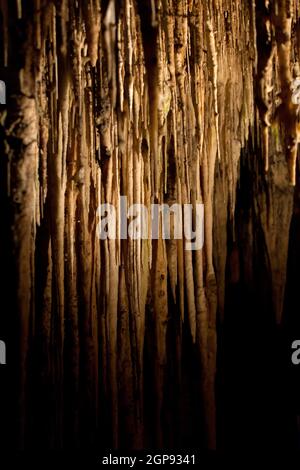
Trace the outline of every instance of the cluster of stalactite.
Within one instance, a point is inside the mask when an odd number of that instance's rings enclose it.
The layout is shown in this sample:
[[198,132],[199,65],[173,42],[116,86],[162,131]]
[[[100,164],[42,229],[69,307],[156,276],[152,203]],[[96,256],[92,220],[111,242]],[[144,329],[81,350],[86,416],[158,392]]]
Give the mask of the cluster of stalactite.
[[269,128],[276,125],[284,128],[284,147],[288,164],[290,183],[295,186],[296,180],[296,162],[299,137],[299,129],[298,120],[299,104],[293,98],[292,80],[299,77],[299,49],[297,44],[293,49],[292,40],[292,32],[299,34],[297,26],[299,6],[299,2],[292,0],[266,0],[257,4],[257,19],[258,39],[262,40],[260,53],[258,59],[258,99],[260,115],[263,125],[262,131],[263,135],[263,146],[265,162],[265,169],[268,170],[269,164]]
[[[107,433],[112,446],[144,447],[147,433],[145,417],[151,399],[145,389],[145,349],[151,374],[154,443],[158,446],[165,444],[161,414],[168,395],[165,384],[167,371],[172,362],[176,384],[181,382],[183,328],[188,326],[188,338],[196,352],[197,364],[193,373],[199,377],[199,402],[206,446],[213,448],[216,444],[216,404],[215,389],[217,342],[217,318],[223,319],[228,223],[234,234],[234,218],[241,152],[250,146],[264,149],[262,157],[270,160],[267,191],[259,193],[257,205],[270,208],[260,213],[270,255],[283,245],[280,255],[271,259],[276,313],[279,321],[282,309],[289,226],[292,210],[292,190],[288,184],[288,167],[291,181],[295,183],[295,159],[297,144],[297,106],[291,103],[292,64],[297,60],[297,35],[292,33],[298,24],[298,3],[281,0],[268,2],[217,0],[120,0],[28,0],[1,1],[1,68],[15,78],[7,84],[8,106],[1,110],[2,181],[8,196],[6,203],[10,222],[8,238],[13,259],[11,297],[13,323],[18,336],[15,361],[20,445],[26,445],[26,433],[36,425],[51,447],[62,447],[68,442],[94,442],[95,436]],[[150,209],[151,203],[205,203],[205,230],[203,250],[186,251],[184,236],[177,240],[99,240],[97,236],[97,208],[102,203],[111,203],[118,209],[121,195],[127,195],[129,205],[140,202]],[[230,257],[233,275],[238,277],[238,261],[233,250]],[[283,185],[289,200],[272,197]],[[170,360],[167,347],[171,333],[175,351]],[[279,221],[276,217],[285,203],[289,206]],[[277,156],[286,155],[288,164]]]

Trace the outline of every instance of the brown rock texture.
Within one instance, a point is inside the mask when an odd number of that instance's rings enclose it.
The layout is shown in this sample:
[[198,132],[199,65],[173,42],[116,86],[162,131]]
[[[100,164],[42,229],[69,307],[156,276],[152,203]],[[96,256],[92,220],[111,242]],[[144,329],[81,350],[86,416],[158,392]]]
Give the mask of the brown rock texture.
[[[252,406],[240,402],[226,439],[229,408],[235,406],[233,390],[238,394],[239,369],[233,369],[234,353],[242,354],[243,338],[259,338],[260,354],[267,353],[269,332],[283,330],[287,290],[291,300],[295,289],[293,258],[288,265],[289,248],[297,259],[299,204],[297,148],[299,139],[298,106],[292,99],[292,81],[297,77],[300,46],[299,1],[179,0],[37,0],[1,1],[0,79],[7,82],[7,105],[0,108],[1,187],[0,202],[4,220],[1,236],[1,269],[7,281],[2,285],[3,304],[11,305],[1,323],[11,347],[9,383],[14,384],[12,396],[12,440],[19,449],[37,445],[47,448],[108,446],[134,448],[193,445],[213,449],[239,439],[241,412],[246,420]],[[149,210],[152,203],[204,204],[205,226],[203,250],[185,251],[184,239],[172,240],[99,240],[97,207],[104,202],[119,208],[121,195],[127,195],[128,205],[143,203]],[[258,386],[264,369],[258,365],[257,376],[248,375]],[[254,353],[247,364],[260,364]]]

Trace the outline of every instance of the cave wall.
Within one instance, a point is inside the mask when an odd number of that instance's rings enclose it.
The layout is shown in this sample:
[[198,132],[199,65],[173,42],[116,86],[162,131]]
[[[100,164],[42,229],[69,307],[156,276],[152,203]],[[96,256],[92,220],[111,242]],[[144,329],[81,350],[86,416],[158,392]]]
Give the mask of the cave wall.
[[[22,449],[37,443],[48,448],[103,445],[133,447],[193,444],[214,449],[216,445],[218,425],[226,427],[225,406],[226,344],[249,327],[254,333],[262,322],[266,330],[283,322],[290,225],[295,206],[296,160],[298,137],[298,106],[292,102],[291,79],[298,74],[299,2],[285,0],[240,2],[233,0],[100,1],[36,0],[11,2],[1,0],[1,78],[7,82],[8,106],[0,109],[1,161],[1,206],[6,222],[1,234],[1,268],[6,280],[2,296],[10,310],[1,321],[10,349],[9,383],[13,385],[11,419],[13,442]],[[184,249],[184,240],[99,240],[97,236],[97,207],[104,202],[120,207],[120,195],[127,195],[128,204],[175,203],[204,203],[205,215],[204,249],[192,252]],[[232,385],[238,370],[228,368]]]

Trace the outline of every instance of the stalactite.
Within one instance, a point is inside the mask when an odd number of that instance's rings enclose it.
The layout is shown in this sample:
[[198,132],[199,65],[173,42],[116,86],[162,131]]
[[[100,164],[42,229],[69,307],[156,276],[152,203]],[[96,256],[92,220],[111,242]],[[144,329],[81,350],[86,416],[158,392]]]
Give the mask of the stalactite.
[[208,42],[211,64],[212,62],[212,79],[213,93],[215,120],[216,133],[217,143],[217,148],[218,158],[220,158],[220,154],[219,131],[219,122],[218,115],[219,117],[218,106],[218,68],[217,55],[214,34],[213,27],[210,15],[208,9],[207,14],[207,26],[209,37]]
[[[263,125],[262,130],[262,137],[263,151],[265,162],[265,171],[268,171],[269,167],[269,128],[271,125],[272,102],[270,96],[272,89],[273,55],[274,57],[274,43],[271,18],[271,15],[266,6],[263,6],[264,11],[260,13],[258,28],[261,28],[259,39],[264,41],[263,48],[263,54],[259,54],[257,75],[258,81],[258,97],[259,109]],[[269,2],[265,2],[265,4],[269,4]]]
[[[258,34],[257,38],[259,50],[258,59],[259,108],[261,117],[263,124],[263,150],[265,161],[265,170],[269,170],[269,129],[273,118],[278,119],[283,130],[284,145],[289,172],[290,183],[294,186],[296,181],[296,164],[298,140],[299,140],[297,123],[298,105],[292,101],[292,72],[291,63],[292,43],[291,39],[292,31],[292,25],[295,20],[295,16],[296,9],[294,1],[284,0],[275,0],[271,2],[267,1],[262,5],[257,5],[257,22]],[[280,95],[281,103],[275,111],[271,101],[270,94],[274,88],[273,61],[275,50],[276,52],[278,73],[280,85]]]
[[292,102],[292,97],[291,82],[292,78],[291,69],[291,37],[293,14],[292,1],[281,1],[275,2],[275,12],[274,19],[278,59],[279,74],[281,86],[281,98],[282,102],[278,110],[278,114],[285,131],[285,141],[286,157],[288,165],[290,182],[294,186],[296,182],[296,166],[297,150],[299,139],[298,124],[298,105]]

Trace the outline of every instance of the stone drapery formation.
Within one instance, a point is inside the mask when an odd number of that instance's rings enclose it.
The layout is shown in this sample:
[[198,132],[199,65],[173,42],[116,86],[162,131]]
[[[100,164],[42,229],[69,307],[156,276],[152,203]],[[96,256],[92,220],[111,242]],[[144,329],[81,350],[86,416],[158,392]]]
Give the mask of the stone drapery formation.
[[[297,75],[299,52],[299,1],[280,0],[266,1],[212,0],[52,0],[1,1],[1,78],[7,81],[8,107],[0,109],[1,160],[1,204],[8,222],[1,235],[1,255],[8,282],[4,295],[12,307],[4,330],[13,347],[11,379],[16,386],[16,439],[20,447],[31,445],[30,434],[52,449],[72,445],[94,445],[102,438],[108,445],[133,447],[174,445],[177,441],[167,429],[183,421],[189,427],[189,400],[196,405],[200,446],[212,448],[216,446],[217,403],[216,390],[218,338],[222,338],[222,326],[226,320],[228,292],[243,279],[250,292],[259,290],[255,254],[264,267],[263,285],[272,301],[266,308],[278,325],[282,322],[290,226],[294,204],[292,184],[296,184],[296,158],[298,139],[298,106],[291,101],[291,82]],[[203,250],[192,252],[184,250],[184,240],[97,240],[97,207],[105,201],[119,208],[121,194],[128,196],[128,204],[139,203],[205,203],[205,233]],[[186,363],[192,360],[190,373],[186,373]],[[190,386],[196,395],[190,399]]]

